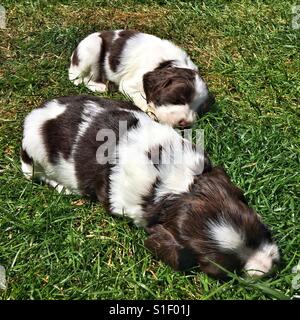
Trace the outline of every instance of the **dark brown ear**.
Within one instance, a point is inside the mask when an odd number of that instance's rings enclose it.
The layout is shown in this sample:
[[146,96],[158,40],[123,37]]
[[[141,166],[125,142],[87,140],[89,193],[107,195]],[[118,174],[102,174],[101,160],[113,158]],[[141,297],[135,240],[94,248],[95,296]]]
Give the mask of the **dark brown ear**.
[[172,79],[163,77],[162,76],[158,70],[155,70],[144,74],[143,79],[143,87],[146,95],[146,99],[148,103],[150,102],[154,102],[154,97],[158,95],[160,90],[161,90],[166,87],[172,83]]
[[164,88],[172,84],[172,80],[171,77],[167,77],[168,72],[162,76],[161,71],[163,69],[168,69],[172,68],[172,64],[173,62],[172,60],[168,60],[161,63],[160,64],[157,68],[152,71],[145,73],[143,77],[143,85],[147,100],[147,102],[153,102],[152,100],[152,96],[156,94],[155,91],[156,91],[160,88]]
[[197,265],[196,264],[196,257],[190,249],[186,248],[179,243],[175,238],[172,233],[168,230],[163,226],[163,225],[159,224],[152,227],[147,230],[151,235],[146,239],[144,243],[147,248],[158,258],[169,265],[176,270],[185,270]]

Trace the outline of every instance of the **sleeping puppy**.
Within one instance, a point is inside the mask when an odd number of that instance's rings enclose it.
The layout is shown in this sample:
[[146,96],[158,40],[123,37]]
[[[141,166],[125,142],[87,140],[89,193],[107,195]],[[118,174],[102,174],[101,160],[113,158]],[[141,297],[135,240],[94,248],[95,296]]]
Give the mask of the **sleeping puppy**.
[[199,74],[198,69],[185,52],[170,41],[163,40],[155,36],[131,30],[118,30],[116,31],[104,31],[91,34],[81,41],[71,56],[71,62],[69,70],[69,79],[76,85],[83,83],[92,91],[103,92],[107,90],[108,81],[113,82],[123,94],[130,97],[134,104],[154,118],[161,122],[176,126],[184,127],[188,126],[196,119],[196,115],[206,112],[213,101],[213,97],[209,94],[207,86]]
[[176,270],[184,270],[194,267],[200,267],[202,271],[214,277],[224,277],[226,273],[223,268],[230,271],[246,271],[249,275],[258,276],[269,272],[279,259],[278,249],[271,236],[270,232],[253,209],[249,207],[240,189],[233,185],[228,176],[222,168],[212,166],[206,154],[180,135],[171,126],[154,122],[144,113],[129,102],[108,100],[90,96],[78,96],[57,98],[32,111],[25,119],[21,155],[22,169],[26,177],[30,179],[34,176],[61,191],[89,196],[99,200],[109,213],[119,216],[126,216],[132,219],[136,225],[144,227],[150,235],[144,244],[152,253]]

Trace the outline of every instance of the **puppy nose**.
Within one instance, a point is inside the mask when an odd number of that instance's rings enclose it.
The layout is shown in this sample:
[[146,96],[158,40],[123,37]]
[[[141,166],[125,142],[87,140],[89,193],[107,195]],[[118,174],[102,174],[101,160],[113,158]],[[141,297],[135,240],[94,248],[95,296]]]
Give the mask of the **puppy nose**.
[[187,127],[187,126],[191,125],[191,122],[188,121],[184,119],[182,119],[178,122],[178,126],[183,127]]
[[185,119],[182,119],[178,121],[178,126],[181,127],[186,127],[188,123]]

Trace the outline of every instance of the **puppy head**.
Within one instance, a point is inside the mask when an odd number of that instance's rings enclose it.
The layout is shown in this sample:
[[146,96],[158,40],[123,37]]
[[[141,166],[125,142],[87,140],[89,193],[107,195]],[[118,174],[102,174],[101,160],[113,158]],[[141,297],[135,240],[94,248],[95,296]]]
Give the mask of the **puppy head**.
[[197,72],[193,70],[184,68],[173,67],[172,62],[163,63],[154,70],[145,74],[143,78],[143,84],[146,97],[148,103],[152,103],[156,109],[156,115],[160,122],[167,123],[173,126],[177,126],[184,127],[188,126],[196,119],[197,113],[202,113],[208,111],[210,102],[212,101],[206,85]]
[[195,177],[194,183],[191,187],[190,193],[174,198],[166,199],[155,209],[159,210],[157,223],[147,229],[150,235],[145,244],[156,256],[168,264],[176,270],[183,270],[198,266],[203,271],[216,278],[225,278],[227,272],[223,270],[240,272],[244,269],[250,276],[259,276],[270,272],[274,264],[279,263],[279,255],[277,245],[273,242],[270,232],[253,209],[249,208],[241,191],[231,183],[224,170],[220,168],[213,168],[211,171]]

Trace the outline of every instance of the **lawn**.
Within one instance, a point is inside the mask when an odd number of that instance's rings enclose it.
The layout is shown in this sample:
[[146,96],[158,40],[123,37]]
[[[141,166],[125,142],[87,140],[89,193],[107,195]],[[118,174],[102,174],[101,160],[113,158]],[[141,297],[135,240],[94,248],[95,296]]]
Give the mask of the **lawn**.
[[[91,1],[13,1],[5,0],[0,2],[6,9],[6,29],[0,30],[0,262],[7,270],[7,289],[0,292],[0,299],[288,299],[300,293],[292,283],[295,276],[292,270],[300,260],[299,167],[300,30],[292,28],[292,1],[281,0],[265,1],[162,1],[107,0]],[[272,230],[281,250],[282,266],[273,276],[258,280],[243,278],[233,275],[229,282],[220,282],[196,271],[186,274],[175,272],[163,263],[155,260],[142,244],[147,234],[128,221],[108,215],[99,204],[74,196],[60,195],[48,187],[33,183],[23,178],[20,168],[19,155],[23,120],[26,114],[45,100],[62,95],[89,93],[84,87],[75,87],[68,81],[67,70],[71,53],[78,41],[91,32],[118,28],[132,28],[172,40],[186,50],[200,69],[217,101],[212,111],[198,120],[194,127],[204,129],[206,149],[214,163],[224,165],[234,182],[244,190],[251,206],[255,208]],[[114,99],[123,98],[119,93],[105,95]]]

